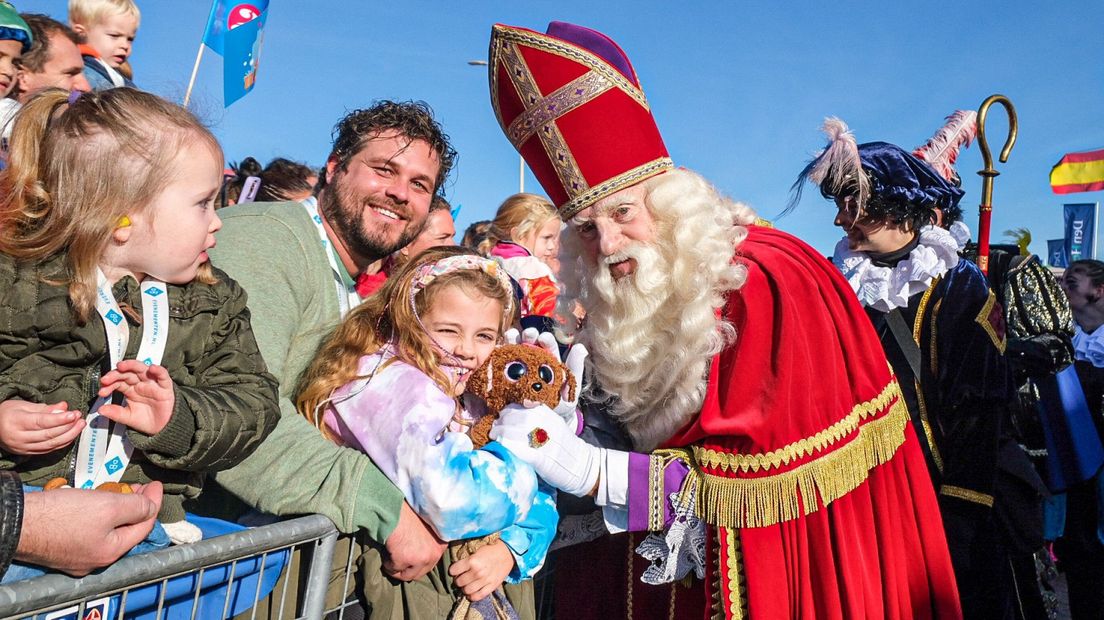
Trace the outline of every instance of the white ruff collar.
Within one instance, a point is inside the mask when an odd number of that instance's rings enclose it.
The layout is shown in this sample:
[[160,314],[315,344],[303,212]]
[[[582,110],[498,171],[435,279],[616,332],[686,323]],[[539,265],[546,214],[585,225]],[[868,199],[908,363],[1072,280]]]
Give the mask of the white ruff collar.
[[961,220],[954,223],[949,227],[948,231],[955,241],[960,252],[964,249],[970,239],[971,235],[970,228]]
[[892,268],[874,265],[866,253],[850,251],[846,237],[837,244],[832,261],[841,271],[857,295],[863,306],[886,312],[898,307],[906,307],[911,296],[927,289],[933,280],[957,265],[959,244],[950,232],[938,227],[928,226],[920,230],[918,244],[907,257]]
[[1104,367],[1104,328],[1098,328],[1091,333],[1085,333],[1080,326],[1075,326],[1074,334],[1072,342],[1074,349],[1074,359],[1088,361],[1095,367],[1099,368]]

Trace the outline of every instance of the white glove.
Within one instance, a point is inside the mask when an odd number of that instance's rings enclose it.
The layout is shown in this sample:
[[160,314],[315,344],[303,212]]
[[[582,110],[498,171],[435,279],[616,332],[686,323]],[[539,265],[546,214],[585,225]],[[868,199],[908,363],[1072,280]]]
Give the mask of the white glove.
[[547,351],[558,361],[565,364],[575,378],[574,400],[561,400],[554,410],[574,432],[579,426],[577,407],[578,400],[581,394],[584,368],[589,352],[583,344],[576,344],[569,349],[566,361],[561,360],[557,341],[551,332],[539,332],[534,328],[528,328],[520,334],[516,329],[510,328],[505,334],[505,339],[508,344],[526,344],[539,346]]
[[603,449],[588,444],[576,435],[553,410],[544,405],[528,408],[512,403],[503,409],[490,431],[491,439],[498,441],[514,455],[532,466],[539,476],[551,485],[567,493],[581,497],[589,494],[595,489],[605,461]]

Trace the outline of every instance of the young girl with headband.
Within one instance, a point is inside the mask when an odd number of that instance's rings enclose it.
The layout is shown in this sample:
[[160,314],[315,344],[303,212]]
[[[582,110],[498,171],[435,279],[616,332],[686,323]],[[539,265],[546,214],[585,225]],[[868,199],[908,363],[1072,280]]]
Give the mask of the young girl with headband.
[[[503,584],[530,578],[541,566],[558,523],[554,503],[547,489],[540,489],[534,471],[495,442],[475,450],[467,432],[482,412],[470,397],[461,398],[469,375],[486,360],[513,322],[517,309],[512,283],[499,264],[462,248],[433,248],[421,254],[389,279],[380,291],[355,309],[323,344],[302,380],[297,404],[299,411],[334,441],[365,452],[403,493],[411,506],[446,542],[499,534],[498,540],[412,584],[392,586],[373,570],[362,570],[367,601],[381,617],[444,617],[454,597],[446,576],[451,575],[457,590],[477,605],[501,604],[502,596],[486,598]],[[418,597],[396,592],[394,588],[418,588]]]
[[206,254],[221,223],[213,208],[223,169],[221,150],[214,136],[187,111],[148,93],[122,88],[82,95],[51,89],[32,99],[16,117],[9,167],[0,174],[0,410],[0,467],[18,470],[25,484],[39,486],[59,477],[76,488],[98,488],[105,483],[163,482],[165,494],[159,516],[170,538],[177,543],[199,540],[199,529],[184,521],[183,500],[197,496],[207,473],[234,466],[248,456],[273,428],[279,416],[276,381],[267,372],[251,330],[245,292],[225,274],[209,265]]

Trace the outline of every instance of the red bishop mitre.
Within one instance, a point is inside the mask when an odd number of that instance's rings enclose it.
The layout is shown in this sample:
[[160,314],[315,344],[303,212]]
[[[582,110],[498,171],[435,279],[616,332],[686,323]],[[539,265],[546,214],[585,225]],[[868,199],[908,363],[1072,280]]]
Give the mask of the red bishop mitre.
[[489,56],[490,98],[501,127],[529,166],[565,220],[600,199],[643,180],[674,168],[634,69],[622,49],[606,35],[590,29],[561,22],[551,22],[546,33],[497,24],[492,29]]

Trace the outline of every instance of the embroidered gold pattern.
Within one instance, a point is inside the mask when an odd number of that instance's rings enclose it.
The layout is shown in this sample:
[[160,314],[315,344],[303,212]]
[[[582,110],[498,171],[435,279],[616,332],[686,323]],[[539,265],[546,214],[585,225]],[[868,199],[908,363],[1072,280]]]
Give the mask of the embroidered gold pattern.
[[[539,127],[535,134],[539,137],[563,187],[569,196],[573,196],[585,190],[589,187],[562,134],[554,120]],[[516,44],[504,44],[499,51],[499,55],[513,84],[526,107],[526,111],[539,106],[544,98],[536,84],[535,80]],[[515,148],[520,151],[523,143],[514,143]]]
[[844,444],[788,471],[754,478],[731,478],[705,472],[704,467],[718,468],[724,471],[764,471],[790,461],[812,448],[828,447],[838,441],[831,429],[771,453],[760,455],[728,454],[696,447],[684,451],[692,468],[683,489],[683,494],[694,483],[700,484],[696,512],[703,521],[721,527],[736,528],[769,526],[811,513],[852,491],[866,480],[871,469],[888,461],[904,441],[904,429],[908,421],[908,413],[897,384],[893,380],[877,399],[856,406],[852,411],[864,420],[878,412],[877,402],[890,409],[882,416],[859,425],[857,434]]
[[[935,441],[934,435],[928,414],[924,396],[921,386],[921,377],[914,377],[914,386],[917,396],[921,429],[923,433],[934,463],[938,471],[943,472],[943,461],[938,447]],[[913,325],[913,337],[919,346],[924,318],[932,293],[941,280],[942,275],[934,280],[922,296]],[[938,352],[938,344],[934,337],[934,314],[933,316],[933,336],[929,347],[932,363],[930,368],[934,371]]]
[[729,617],[735,620],[742,620],[748,617],[745,578],[743,567],[742,551],[737,530],[725,528],[727,572],[727,576],[729,587]]
[[932,376],[938,376],[938,340],[937,329],[939,312],[940,312],[943,299],[939,299],[932,310],[931,317],[931,334],[930,359],[930,367]]
[[995,347],[999,349],[1002,354],[1006,351],[1007,340],[997,334],[990,320],[990,316],[992,313],[996,304],[996,298],[992,291],[989,291],[989,295],[979,314],[975,317],[975,321],[984,329],[991,339]]
[[934,435],[927,411],[926,402],[918,379],[914,383],[917,396],[921,426],[934,463],[938,471],[942,474],[943,468],[943,460],[939,448],[934,439]]
[[725,620],[725,612],[721,600],[725,582],[724,575],[722,571],[723,562],[722,561],[724,544],[722,538],[720,530],[712,530],[713,534],[713,542],[715,546],[712,556],[713,560],[713,569],[712,590],[709,603],[710,605],[710,620]]
[[565,139],[557,124],[552,123],[542,127],[539,133],[546,152],[562,183],[569,196],[587,190],[589,186],[582,174],[581,170],[569,148]]
[[585,50],[545,35],[511,28],[496,27],[493,36],[501,40],[516,44],[521,44],[577,62],[600,74],[647,110],[651,110],[642,90],[638,88],[620,72],[603,59]]
[[939,491],[940,495],[952,497],[975,503],[984,505],[991,508],[994,502],[993,496],[957,486],[947,485],[942,485]]
[[[645,179],[665,171],[674,169],[673,161],[668,157],[662,157],[625,172],[601,183],[579,194],[575,195],[566,203],[559,207],[561,219],[566,221],[585,208],[591,205],[598,200],[619,190],[637,183]],[[569,197],[573,194],[569,191]]]
[[541,128],[580,106],[585,104],[612,88],[612,84],[598,73],[591,71],[566,84],[528,107],[522,114],[518,115],[506,130],[507,136],[514,145],[519,148]]
[[1065,297],[1056,280],[1039,261],[1037,257],[1033,256],[1012,268],[1006,280],[1003,297],[1009,305],[1005,309],[1007,338],[1023,338],[1045,333],[1072,330],[1072,315]]
[[918,345],[921,341],[921,331],[923,323],[923,318],[932,293],[941,280],[942,276],[934,279],[923,295],[921,299],[914,322],[913,331],[913,339]]
[[503,42],[497,37],[492,34],[488,62],[488,79],[490,90],[490,97],[493,111],[500,127],[505,127],[500,106],[498,74],[498,69],[501,63]]
[[680,582],[674,582],[670,584],[670,593],[668,611],[668,620],[675,620],[677,588]]
[[[496,25],[493,32],[490,54],[490,76],[492,101],[500,126],[507,130],[507,136],[519,151],[526,140],[535,135],[539,137],[546,153],[568,197],[568,201],[560,207],[561,217],[566,220],[603,197],[674,167],[673,162],[666,157],[649,162],[623,173],[592,188],[587,183],[556,122],[557,118],[612,88],[617,88],[628,95],[646,110],[651,111],[642,90],[602,59],[586,51],[544,35]],[[542,95],[519,49],[518,45],[524,45],[580,63],[590,69],[588,73],[546,97]],[[526,110],[508,126],[504,123],[499,105],[498,66],[504,67]]]
[[634,544],[632,532],[628,532],[628,541],[627,568],[626,572],[627,578],[627,590],[626,594],[627,614],[626,616],[627,620],[632,620],[633,616],[633,592],[634,578],[633,561],[636,544]]
[[649,459],[648,527],[649,531],[660,531],[664,529],[664,472],[666,461],[661,456],[651,455]]
[[[516,90],[518,95],[526,109],[536,104],[543,97],[523,56],[515,45],[499,42],[499,47],[496,54],[503,65],[510,80]],[[496,96],[496,108],[498,100]]]

